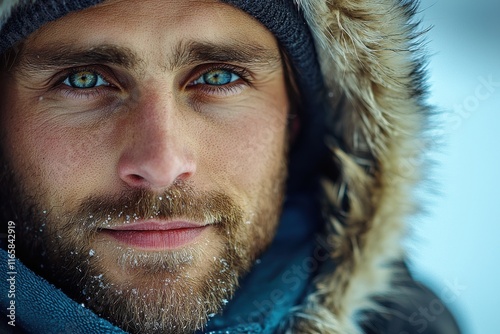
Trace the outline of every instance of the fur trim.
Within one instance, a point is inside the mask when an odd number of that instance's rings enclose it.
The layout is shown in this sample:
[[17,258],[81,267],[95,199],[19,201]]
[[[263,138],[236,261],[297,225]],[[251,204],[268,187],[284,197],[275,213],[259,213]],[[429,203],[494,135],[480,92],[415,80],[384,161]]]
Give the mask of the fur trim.
[[10,14],[16,2],[12,1],[4,1],[0,2],[0,29],[6,21]]
[[19,0],[4,0],[0,2],[0,29],[4,24],[10,16],[11,13],[14,8],[21,3],[27,1]]
[[[421,133],[429,108],[423,103],[422,62],[413,55],[420,34],[415,31],[418,24],[411,22],[418,2],[394,0],[377,1],[319,0],[296,0],[313,31],[325,80],[330,91],[332,120],[330,135],[339,145],[332,145],[332,156],[341,171],[340,179],[325,179],[324,187],[329,203],[344,219],[332,214],[329,220],[331,233],[327,238],[333,259],[337,265],[334,273],[324,275],[316,282],[317,292],[309,297],[308,302],[297,309],[283,328],[286,333],[360,333],[360,316],[364,311],[380,308],[372,299],[378,296],[390,296],[398,292],[391,286],[398,273],[393,263],[403,258],[401,240],[405,233],[405,217],[415,210],[410,191],[415,182],[420,179],[417,161],[423,149]],[[347,199],[347,212],[343,212],[341,202]]]

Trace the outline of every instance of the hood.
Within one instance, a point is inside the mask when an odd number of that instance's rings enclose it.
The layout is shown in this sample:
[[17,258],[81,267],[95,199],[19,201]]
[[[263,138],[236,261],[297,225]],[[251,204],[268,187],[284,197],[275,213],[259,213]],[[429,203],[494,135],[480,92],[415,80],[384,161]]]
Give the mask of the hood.
[[[407,231],[406,220],[416,209],[411,190],[419,179],[422,166],[420,157],[426,146],[423,134],[430,108],[424,103],[425,91],[421,56],[415,52],[421,42],[414,16],[418,2],[407,0],[350,0],[295,0],[312,33],[325,86],[326,112],[325,130],[319,135],[329,151],[322,158],[321,174],[324,222],[323,244],[327,246],[335,270],[326,269],[315,279],[315,288],[304,304],[293,310],[284,328],[294,333],[359,333],[363,312],[381,308],[374,300],[378,297],[389,297],[398,293],[394,287],[400,270],[396,264],[404,258],[402,239]],[[4,25],[16,5],[31,5],[34,12],[44,9],[35,1],[3,0],[0,5],[0,28]],[[76,9],[88,7],[96,1],[72,1],[64,5]],[[23,29],[26,36],[32,30],[28,23]]]
[[412,195],[412,190],[419,179],[422,167],[421,154],[426,148],[424,132],[430,109],[424,101],[426,91],[424,83],[423,58],[415,51],[419,48],[421,34],[414,19],[417,2],[393,0],[373,1],[353,1],[297,0],[313,33],[323,75],[328,91],[327,129],[324,138],[330,150],[330,164],[322,175],[327,233],[325,239],[336,267],[335,271],[323,274],[316,281],[317,291],[309,297],[308,303],[298,308],[287,326],[301,333],[358,333],[364,312],[381,308],[375,301],[376,297],[391,298],[400,293],[394,287],[400,273],[396,263],[404,258],[402,240],[407,231],[406,220],[417,208]]

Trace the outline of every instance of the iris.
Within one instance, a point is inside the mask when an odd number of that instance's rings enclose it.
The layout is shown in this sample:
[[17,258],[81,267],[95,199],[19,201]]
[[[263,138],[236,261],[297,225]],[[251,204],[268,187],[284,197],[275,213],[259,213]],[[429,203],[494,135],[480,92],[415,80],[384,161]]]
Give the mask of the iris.
[[203,75],[204,80],[207,84],[218,85],[223,85],[227,84],[231,82],[232,74],[231,72],[224,70],[213,70]]
[[239,79],[239,76],[232,72],[228,70],[222,69],[214,69],[205,73],[194,82],[196,84],[203,84],[219,86],[226,85]]
[[81,89],[87,89],[97,87],[97,86],[108,85],[108,84],[102,77],[102,76],[95,72],[89,71],[79,71],[69,75],[63,83],[74,88]]

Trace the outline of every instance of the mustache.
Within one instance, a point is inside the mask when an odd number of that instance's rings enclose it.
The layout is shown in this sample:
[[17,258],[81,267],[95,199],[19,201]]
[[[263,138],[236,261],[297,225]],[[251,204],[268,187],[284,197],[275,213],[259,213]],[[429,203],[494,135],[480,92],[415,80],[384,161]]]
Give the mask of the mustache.
[[225,229],[242,221],[243,217],[242,211],[229,196],[219,191],[203,192],[195,191],[193,187],[183,182],[177,182],[162,193],[155,193],[145,189],[140,189],[125,191],[117,196],[91,196],[82,201],[77,212],[66,217],[67,222],[61,230],[74,231],[75,227],[83,232],[96,232],[100,229],[112,227],[134,222],[140,220],[152,219],[165,220],[183,219],[208,224],[220,225]]

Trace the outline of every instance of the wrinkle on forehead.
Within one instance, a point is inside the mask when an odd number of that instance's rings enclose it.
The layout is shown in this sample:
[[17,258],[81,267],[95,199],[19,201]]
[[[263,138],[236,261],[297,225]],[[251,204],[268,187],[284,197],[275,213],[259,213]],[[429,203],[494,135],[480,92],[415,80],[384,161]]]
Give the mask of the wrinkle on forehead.
[[[30,45],[34,45],[34,51],[27,53],[27,64],[32,63],[40,68],[50,64],[74,65],[96,63],[112,64],[128,68],[147,65],[139,61],[152,61],[161,69],[173,70],[183,66],[211,61],[267,66],[276,69],[281,62],[276,39],[266,28],[249,16],[243,19],[247,14],[227,4],[212,0],[200,1],[145,1],[128,3],[131,0],[111,0],[82,11],[73,13],[40,29],[28,40]],[[71,26],[83,27],[79,31],[71,32]],[[147,20],[140,16],[149,15]],[[193,11],[200,12],[193,16]],[[123,29],[130,29],[126,34]],[[57,59],[62,57],[63,62]]]
[[[143,20],[147,22],[153,19],[164,17],[165,10],[168,10],[168,15],[172,18],[181,18],[186,16],[186,13],[192,14],[196,12],[207,13],[207,8],[216,9],[209,14],[212,20],[227,18],[226,13],[220,9],[227,8],[237,10],[236,8],[224,2],[217,0],[161,0],[158,5],[158,0],[143,0],[139,1],[133,0],[106,0],[90,8],[100,10],[104,9],[109,10],[119,15],[125,10],[132,11],[135,17],[139,20]],[[154,6],[155,10],[152,12],[149,10],[150,6]],[[133,3],[134,8],[133,10],[129,3]]]

